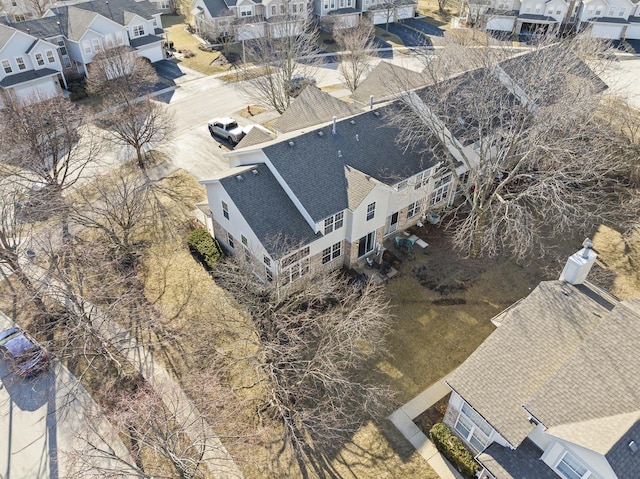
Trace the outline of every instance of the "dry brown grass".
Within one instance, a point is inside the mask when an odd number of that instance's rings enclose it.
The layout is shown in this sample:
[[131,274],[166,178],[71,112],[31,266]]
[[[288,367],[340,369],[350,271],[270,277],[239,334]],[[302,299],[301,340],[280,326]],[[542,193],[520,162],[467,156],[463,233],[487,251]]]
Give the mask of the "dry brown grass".
[[207,52],[199,50],[201,42],[187,31],[184,29],[188,26],[184,23],[184,17],[175,15],[164,15],[162,18],[164,28],[167,33],[169,41],[173,42],[174,49],[177,51],[191,51],[195,56],[188,58],[181,58],[177,62],[187,67],[207,75],[219,73],[229,70],[232,66],[228,64],[222,65],[211,65],[221,54],[220,52]]

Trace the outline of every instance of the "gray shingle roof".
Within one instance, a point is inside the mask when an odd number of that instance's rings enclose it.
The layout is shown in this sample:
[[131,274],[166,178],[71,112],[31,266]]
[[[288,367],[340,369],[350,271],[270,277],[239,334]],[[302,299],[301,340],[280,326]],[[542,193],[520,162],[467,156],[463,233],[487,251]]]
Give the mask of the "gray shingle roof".
[[98,0],[75,4],[74,7],[85,10],[97,13],[116,22],[121,25],[126,25],[125,18],[125,12],[135,14],[145,19],[151,19],[152,15],[160,13],[151,2],[144,0],[139,1],[133,0],[110,0],[106,2]]
[[615,17],[601,17],[591,20],[595,23],[602,23],[619,24],[623,25],[630,24],[628,23],[630,22],[623,18]]
[[15,33],[13,29],[7,26],[0,24],[0,44],[3,48],[12,36]]
[[146,19],[151,19],[152,15],[160,12],[147,0],[136,1],[132,0],[110,0],[106,2],[99,0],[74,4],[70,6],[53,7],[49,10],[53,15],[42,18],[13,23],[10,26],[39,38],[50,38],[61,34],[74,41],[78,40],[97,14],[104,16],[121,25],[126,26],[125,18],[131,18],[131,14],[138,15]]
[[553,17],[543,15],[529,14],[520,14],[517,18],[522,20],[526,20],[536,22],[543,22],[558,23],[560,22]]
[[[500,66],[505,73],[511,77],[533,102],[539,105],[553,105],[562,99],[568,90],[562,86],[567,84],[570,91],[575,91],[577,84],[586,92],[595,93],[604,91],[607,86],[579,57],[569,49],[559,44],[555,44],[526,53],[500,62]],[[564,67],[555,69],[551,66],[560,64]]]
[[361,112],[363,110],[336,98],[329,94],[324,92],[313,86],[307,86],[280,117],[276,121],[273,125],[274,129],[281,132],[289,132],[317,125],[332,120],[333,116],[340,118],[348,117]]
[[[242,179],[236,179],[237,173],[230,171],[228,175],[219,181],[255,234],[272,256],[284,252],[283,245],[274,243],[278,239],[286,239],[293,244],[300,245],[308,244],[322,235],[316,235],[289,198],[265,164],[258,164],[241,174]],[[258,171],[255,175],[251,170]]]
[[47,68],[27,71],[10,75],[6,77],[0,81],[0,87],[5,88],[17,85],[18,84],[58,74],[59,72],[55,70]]
[[229,13],[229,9],[227,5],[224,0],[204,0],[204,4],[210,15],[212,17],[224,16]]
[[394,106],[390,106],[371,112],[366,112],[349,119],[337,122],[337,133],[333,135],[331,124],[288,140],[265,147],[263,151],[310,215],[317,222],[349,207],[348,183],[345,173],[345,166],[349,166],[383,183],[392,184],[435,165],[439,161],[428,150],[419,146],[407,150],[396,144],[398,128],[388,123]]
[[274,138],[260,128],[254,127],[249,130],[249,131],[235,147],[236,150],[257,145],[263,143],[273,140]]
[[360,84],[356,89],[352,95],[352,99],[363,104],[368,104],[370,100],[370,96],[374,95],[374,101],[378,101],[383,98],[387,98],[404,91],[410,90],[424,86],[428,83],[427,77],[417,72],[403,68],[387,62],[383,61],[378,64]]
[[135,48],[149,44],[156,43],[164,40],[160,37],[155,35],[145,35],[147,36],[140,37],[130,40],[130,45]]
[[[67,7],[59,7],[60,14],[57,18],[56,16],[46,17],[38,19],[28,20],[21,22],[12,23],[12,27],[29,34],[37,38],[49,38],[62,35],[67,35]],[[56,24],[60,20],[60,25]]]
[[[582,344],[526,402],[526,407],[548,428],[561,425],[574,424],[601,418],[640,411],[640,355],[637,348],[640,343],[640,300],[621,302],[612,310],[586,340]],[[620,435],[625,431],[619,430]]]
[[352,210],[356,209],[373,189],[378,182],[372,178],[349,166],[345,166],[345,176],[347,183],[348,207]]
[[545,463],[540,460],[542,452],[535,444],[528,439],[526,439],[514,450],[504,447],[494,442],[476,458],[496,479],[558,479],[558,477]]
[[[599,304],[578,288],[560,281],[543,282],[516,306],[508,311],[502,323],[446,381],[459,394],[505,438],[514,446],[518,446],[534,427],[529,423],[527,414],[522,408],[575,351],[579,349],[583,342],[598,326],[607,312],[607,308]],[[580,397],[581,391],[574,390]]]
[[640,452],[632,453],[628,446],[631,441],[633,441],[640,446],[640,421],[637,421],[634,425],[627,430],[613,446],[605,456],[613,469],[618,479],[637,479],[640,468]]

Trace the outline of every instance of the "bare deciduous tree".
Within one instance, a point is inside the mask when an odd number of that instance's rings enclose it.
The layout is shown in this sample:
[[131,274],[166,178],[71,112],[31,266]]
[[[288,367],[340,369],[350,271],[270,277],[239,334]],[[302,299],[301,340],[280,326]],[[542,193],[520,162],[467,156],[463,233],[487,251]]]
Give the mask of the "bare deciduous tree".
[[[244,81],[238,85],[255,103],[282,113],[290,105],[292,89],[292,79],[296,76],[311,77],[315,75],[319,61],[315,56],[319,52],[317,40],[317,30],[307,27],[308,12],[290,13],[296,2],[283,2],[288,11],[277,21],[273,20],[274,26],[261,38],[243,41],[245,61],[239,75]],[[237,35],[241,38],[241,32]]]
[[[468,183],[460,189],[464,203],[453,213],[456,245],[473,255],[494,255],[505,250],[519,258],[530,255],[547,233],[557,235],[569,231],[588,231],[594,224],[620,211],[616,187],[622,185],[628,166],[618,135],[598,119],[598,109],[604,85],[577,55],[593,52],[593,39],[578,38],[561,44],[539,45],[532,51],[504,61],[505,53],[499,49],[440,51],[425,71],[435,85],[404,96],[405,107],[401,121],[408,140],[437,141],[446,153],[441,169],[457,177],[460,164],[468,170]],[[453,78],[449,73],[470,70]]]
[[26,3],[30,10],[36,14],[36,18],[42,17],[45,13],[53,4],[49,0],[27,0]]
[[338,43],[342,51],[339,56],[340,63],[339,68],[342,75],[347,86],[352,93],[358,86],[370,67],[370,58],[375,55],[374,48],[374,30],[373,25],[362,19],[356,27],[350,28],[338,29],[334,30],[334,36]]
[[5,163],[0,165],[4,174],[12,174],[28,183],[38,181],[43,183],[57,194],[75,184],[87,166],[96,161],[100,146],[83,124],[90,120],[87,110],[80,106],[75,105],[63,97],[56,97],[45,101],[30,103],[25,103],[15,100],[8,102],[0,113],[1,124],[0,129],[1,133],[0,144],[3,148],[2,157]]
[[149,61],[143,57],[139,57],[131,47],[123,45],[106,48],[96,54],[89,66],[87,86],[88,90],[91,94],[104,96],[115,99],[116,102],[121,103],[133,102],[138,96],[150,92],[157,80],[157,76]]
[[138,165],[142,171],[146,172],[145,151],[167,139],[173,128],[173,115],[160,103],[152,100],[148,95],[157,79],[154,69],[146,59],[137,56],[130,47],[119,46],[106,49],[96,55],[90,67],[88,87],[90,92],[103,96],[104,111],[98,121],[105,131],[104,138],[115,144],[134,148]]
[[[155,390],[145,383],[132,391],[121,391],[111,402],[110,407],[106,412],[112,428],[106,428],[102,425],[103,419],[99,414],[89,424],[81,438],[82,445],[73,451],[69,451],[78,469],[91,476],[112,477],[122,471],[128,471],[128,477],[156,477],[170,479],[195,479],[211,477],[211,471],[224,469],[224,464],[215,464],[217,438],[210,430],[210,426],[203,419],[203,414],[214,419],[216,425],[231,428],[231,421],[240,426],[236,412],[243,401],[222,386],[215,375],[195,373],[188,382],[198,381],[197,390],[199,394],[196,402],[184,402],[174,390]],[[118,438],[122,439],[129,449],[128,453],[103,446],[116,442]],[[234,428],[234,436],[239,436],[239,430]]]
[[384,337],[390,322],[389,308],[380,288],[370,284],[360,287],[350,285],[337,273],[324,273],[300,279],[293,284],[285,298],[274,284],[278,281],[261,283],[241,259],[226,262],[215,272],[221,282],[249,312],[254,329],[255,353],[246,359],[251,369],[259,372],[249,388],[261,393],[255,411],[263,422],[274,421],[281,426],[284,444],[290,447],[305,474],[311,464],[321,470],[329,453],[371,417],[378,417],[388,407],[391,395],[389,389],[362,378],[368,362],[385,351]]

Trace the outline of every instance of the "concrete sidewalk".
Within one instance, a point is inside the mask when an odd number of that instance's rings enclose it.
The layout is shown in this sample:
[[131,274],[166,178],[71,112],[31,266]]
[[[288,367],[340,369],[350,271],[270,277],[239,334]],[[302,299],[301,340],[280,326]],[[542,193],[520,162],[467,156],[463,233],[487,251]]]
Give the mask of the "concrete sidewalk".
[[390,420],[403,435],[415,448],[418,452],[429,464],[436,473],[443,479],[464,479],[457,470],[442,456],[424,433],[414,424],[413,420],[434,404],[447,395],[451,390],[443,381],[448,375],[439,380],[413,399],[398,409],[389,416]]

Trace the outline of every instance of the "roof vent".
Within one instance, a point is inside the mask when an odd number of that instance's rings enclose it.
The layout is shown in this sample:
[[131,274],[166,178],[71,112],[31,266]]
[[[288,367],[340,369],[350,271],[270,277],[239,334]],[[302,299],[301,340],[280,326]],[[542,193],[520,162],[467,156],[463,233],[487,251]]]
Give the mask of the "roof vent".
[[318,131],[318,135],[319,137],[323,137],[324,136],[324,132],[322,131]]
[[332,133],[333,135],[337,134],[336,126],[337,118],[336,116],[333,116],[333,124]]
[[377,117],[381,116],[380,115],[380,112],[378,111],[374,111],[373,114]]
[[252,170],[251,171],[254,176],[256,176],[258,175],[258,171],[256,169],[254,169]]
[[356,123],[356,122],[353,118],[351,121],[350,119],[350,124],[353,125],[357,124]]
[[356,134],[355,137],[356,141],[359,142],[359,134]]
[[340,158],[342,157],[342,153],[341,150],[338,150],[338,157]]
[[240,181],[244,180],[243,179],[242,175],[237,175],[236,178],[236,180]]
[[293,147],[295,145],[294,141],[289,141],[288,143],[290,147]]
[[635,441],[634,442],[633,440],[629,442],[628,446],[632,453],[633,454],[635,454],[638,450],[638,446]]

